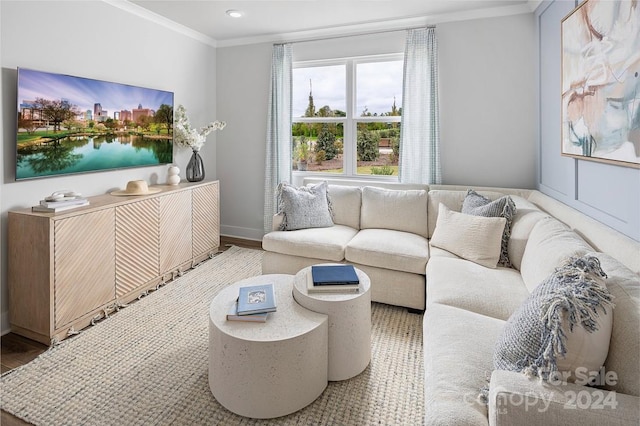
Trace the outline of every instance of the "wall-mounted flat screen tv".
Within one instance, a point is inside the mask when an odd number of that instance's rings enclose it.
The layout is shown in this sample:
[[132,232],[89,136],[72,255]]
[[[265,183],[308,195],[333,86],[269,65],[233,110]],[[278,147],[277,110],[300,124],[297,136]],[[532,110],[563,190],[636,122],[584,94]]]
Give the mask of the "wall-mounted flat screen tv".
[[172,92],[61,74],[19,68],[17,83],[17,137],[16,180],[38,178],[71,174],[167,164],[173,162],[173,118],[174,96]]

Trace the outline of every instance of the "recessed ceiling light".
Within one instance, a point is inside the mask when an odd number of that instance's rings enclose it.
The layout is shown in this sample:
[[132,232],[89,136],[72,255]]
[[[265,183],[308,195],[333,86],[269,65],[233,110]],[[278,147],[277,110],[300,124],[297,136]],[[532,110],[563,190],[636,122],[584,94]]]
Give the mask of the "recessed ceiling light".
[[226,13],[229,16],[235,18],[239,18],[243,16],[243,12],[238,10],[227,10]]

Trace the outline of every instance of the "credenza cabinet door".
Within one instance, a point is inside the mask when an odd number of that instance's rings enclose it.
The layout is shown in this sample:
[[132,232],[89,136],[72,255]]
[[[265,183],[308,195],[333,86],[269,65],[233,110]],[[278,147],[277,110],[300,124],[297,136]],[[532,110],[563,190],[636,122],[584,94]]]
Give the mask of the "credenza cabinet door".
[[160,244],[160,271],[169,271],[192,259],[192,195],[190,190],[164,195],[158,198],[159,202]]
[[115,269],[115,245],[113,232],[115,225],[115,209],[111,208],[55,221],[54,230],[55,249],[54,256],[54,275],[55,287],[54,302],[55,328],[60,328],[87,313],[106,304],[115,299],[114,285]]
[[197,188],[192,191],[193,209],[193,257],[210,253],[219,247],[220,242],[219,217],[219,197],[218,182],[214,182],[213,184]]
[[116,297],[119,298],[134,291],[160,275],[159,238],[159,198],[153,198],[116,207]]
[[50,249],[53,245],[53,237],[52,221],[46,217],[40,217],[9,212],[8,217],[7,253],[8,263],[7,268],[9,308],[10,321],[13,333],[19,328],[21,334],[48,344],[49,338],[53,331],[53,325],[52,321],[54,306],[53,301],[54,293],[53,278],[54,262],[53,255]]

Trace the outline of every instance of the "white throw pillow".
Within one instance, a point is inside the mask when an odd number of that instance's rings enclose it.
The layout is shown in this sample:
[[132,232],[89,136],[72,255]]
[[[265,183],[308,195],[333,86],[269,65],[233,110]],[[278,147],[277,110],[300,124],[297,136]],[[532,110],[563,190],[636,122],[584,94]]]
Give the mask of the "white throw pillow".
[[430,244],[455,254],[465,259],[490,268],[496,268],[500,256],[502,237],[506,223],[506,219],[501,217],[489,217],[475,216],[452,211],[443,204],[440,204],[436,226]]
[[508,246],[511,235],[511,226],[516,209],[515,203],[509,195],[502,196],[496,200],[492,201],[488,198],[477,193],[476,191],[469,189],[463,202],[462,213],[486,217],[503,217],[507,220],[504,228],[502,240],[502,245],[499,263],[501,266],[510,267],[512,266],[508,253]]

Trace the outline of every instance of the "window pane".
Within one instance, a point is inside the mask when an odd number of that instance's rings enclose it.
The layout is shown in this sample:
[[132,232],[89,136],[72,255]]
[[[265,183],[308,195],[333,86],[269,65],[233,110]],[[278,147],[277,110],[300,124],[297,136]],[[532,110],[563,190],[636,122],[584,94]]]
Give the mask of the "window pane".
[[345,65],[334,65],[330,66],[324,66],[301,68],[293,68],[293,97],[292,104],[293,117],[301,117],[326,116],[326,110],[333,111],[335,116],[345,116],[346,106],[346,69]]
[[400,115],[399,111],[402,105],[403,60],[391,61],[360,63],[356,65],[356,109],[355,116],[373,116]]
[[330,173],[343,173],[344,168],[343,164],[344,128],[343,123],[317,122],[319,123],[295,123],[292,125],[293,145],[293,170]]
[[394,122],[383,122],[365,123],[361,122],[357,124],[357,174],[362,175],[389,175],[398,176],[398,163],[399,147],[400,123]]
[[300,63],[293,71],[293,169],[308,172],[337,173],[353,175],[398,175],[399,134],[401,121],[403,62],[400,54],[386,57],[361,57],[321,63]]

